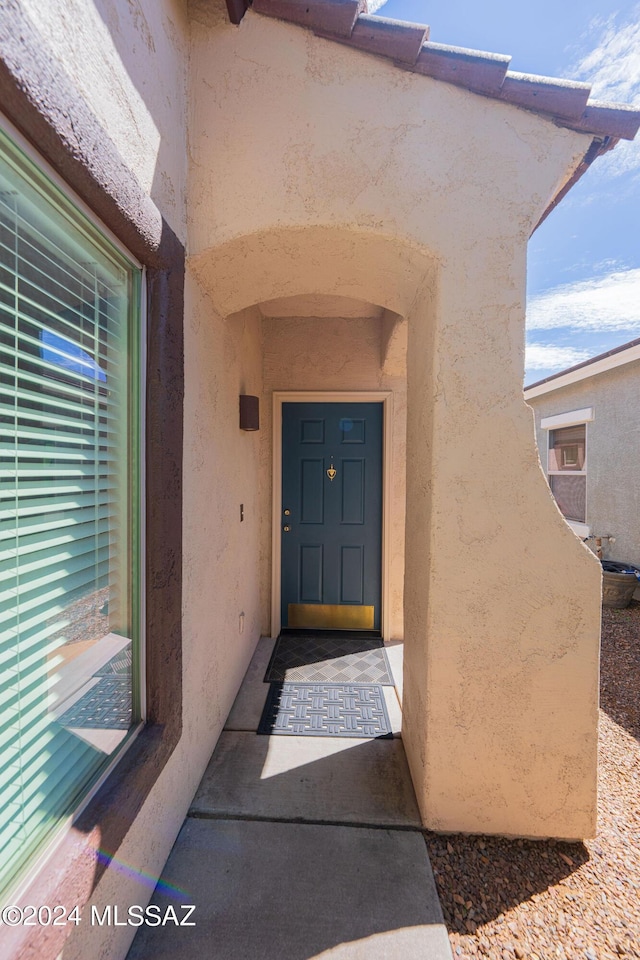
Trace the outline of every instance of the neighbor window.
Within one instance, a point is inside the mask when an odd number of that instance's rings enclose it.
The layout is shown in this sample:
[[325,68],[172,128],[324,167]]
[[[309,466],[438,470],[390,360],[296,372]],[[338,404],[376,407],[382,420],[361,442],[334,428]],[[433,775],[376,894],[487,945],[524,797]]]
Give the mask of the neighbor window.
[[567,519],[584,523],[586,519],[586,423],[549,430],[548,474],[550,486],[560,510]]
[[67,819],[113,762],[141,718],[139,687],[139,507],[138,503],[139,387],[138,362],[140,269],[0,130],[0,889],[7,886],[63,820]]

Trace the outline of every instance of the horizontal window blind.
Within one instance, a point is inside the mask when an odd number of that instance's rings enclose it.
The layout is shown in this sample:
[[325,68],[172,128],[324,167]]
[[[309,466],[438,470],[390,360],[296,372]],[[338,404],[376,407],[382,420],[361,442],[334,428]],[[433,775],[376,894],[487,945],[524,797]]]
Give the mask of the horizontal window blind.
[[137,689],[138,611],[138,332],[139,270],[0,132],[0,889],[6,888],[63,817],[67,817],[122,746],[139,717]]

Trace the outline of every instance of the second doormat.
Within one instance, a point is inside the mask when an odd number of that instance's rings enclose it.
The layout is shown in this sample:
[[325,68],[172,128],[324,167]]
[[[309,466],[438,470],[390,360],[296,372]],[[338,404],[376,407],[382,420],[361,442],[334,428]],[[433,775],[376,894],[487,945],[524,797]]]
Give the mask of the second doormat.
[[257,730],[258,734],[273,735],[349,737],[372,738],[390,738],[392,734],[382,687],[376,684],[321,684],[284,682],[270,685],[265,707]]
[[353,683],[393,685],[393,680],[382,639],[358,636],[325,636],[321,635],[301,636],[284,634],[278,638],[264,678],[265,682],[340,683]]

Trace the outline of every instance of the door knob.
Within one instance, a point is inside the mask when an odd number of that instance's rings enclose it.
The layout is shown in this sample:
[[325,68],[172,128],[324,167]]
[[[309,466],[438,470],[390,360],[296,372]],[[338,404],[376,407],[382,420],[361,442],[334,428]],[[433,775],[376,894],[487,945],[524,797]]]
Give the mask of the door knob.
[[285,525],[283,528],[283,532],[290,532],[290,527],[289,525]]

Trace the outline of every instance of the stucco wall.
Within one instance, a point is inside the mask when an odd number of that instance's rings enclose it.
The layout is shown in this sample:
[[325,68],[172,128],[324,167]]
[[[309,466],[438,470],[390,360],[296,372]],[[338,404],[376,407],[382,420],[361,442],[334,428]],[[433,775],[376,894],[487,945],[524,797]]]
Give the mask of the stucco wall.
[[[528,400],[535,413],[537,441],[542,465],[546,473],[549,431],[540,427],[540,419],[589,407],[593,408],[594,419],[587,426],[587,480],[586,521],[595,536],[610,535],[615,537],[615,545],[603,540],[603,554],[606,558],[640,564],[640,427],[637,419],[640,406],[640,362],[634,362],[610,370],[593,377]],[[593,541],[588,544],[595,549]]]
[[117,0],[21,0],[22,7],[91,108],[130,169],[179,237],[185,240],[186,132],[186,94],[189,30],[184,0],[138,0],[134,3],[122,3]]
[[[192,25],[193,112],[190,133],[192,168],[190,199],[190,252],[194,257],[229,240],[278,226],[330,223],[412,240],[444,255],[460,246],[461,221],[446,222],[446,215],[495,211],[495,223],[487,222],[482,232],[489,236],[516,235],[528,240],[532,208],[543,208],[551,190],[565,178],[567,169],[584,155],[591,138],[556,127],[537,116],[424,77],[403,72],[390,63],[317,37],[300,28],[264,18],[250,11],[239,27]],[[253,270],[242,278],[251,287]],[[218,211],[215,218],[205,215],[209,209]]]
[[229,711],[258,638],[268,628],[268,610],[260,605],[263,564],[261,535],[264,516],[269,514],[268,475],[261,458],[261,434],[239,430],[239,394],[262,395],[261,317],[254,310],[225,323],[216,315],[196,280],[187,277],[185,363],[188,372],[185,399],[185,441],[183,626],[186,652],[184,676],[186,699],[184,747],[195,770],[206,762]]
[[[404,567],[406,397],[406,377],[386,374],[382,368],[382,318],[287,318],[266,318],[263,322],[265,410],[265,429],[263,438],[270,456],[272,446],[271,397],[274,390],[370,390],[391,391],[393,395],[392,444],[391,541],[388,547],[388,569],[390,580],[390,635],[387,639],[403,638],[403,589]],[[263,575],[267,577],[264,590],[270,590],[271,566],[265,566]]]
[[[408,318],[407,471],[404,740],[424,822],[431,828],[577,837],[594,831],[600,571],[559,518],[538,465],[530,417],[522,399],[526,242],[551,195],[586,152],[590,140],[527,113],[418,76],[290,26],[262,19],[250,10],[239,29],[193,30],[194,112],[191,130],[190,245],[192,267],[223,316],[266,299],[308,293],[358,297]],[[522,533],[536,528],[535,541]]]

